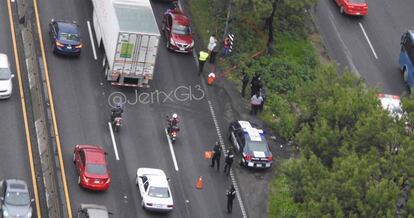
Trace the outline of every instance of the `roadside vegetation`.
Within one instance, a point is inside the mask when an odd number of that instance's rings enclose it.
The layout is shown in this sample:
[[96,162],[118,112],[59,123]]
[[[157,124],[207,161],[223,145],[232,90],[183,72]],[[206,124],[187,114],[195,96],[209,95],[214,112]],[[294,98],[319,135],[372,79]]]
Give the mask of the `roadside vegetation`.
[[[363,81],[350,72],[338,73],[334,64],[321,63],[319,55],[310,39],[313,33],[311,19],[306,9],[316,4],[316,0],[271,0],[233,0],[229,31],[235,34],[236,40],[233,53],[220,63],[229,78],[240,84],[241,72],[245,72],[252,76],[255,71],[260,73],[266,89],[265,111],[260,115],[264,122],[276,132],[279,137],[298,146],[300,153],[296,159],[280,161],[274,181],[270,184],[269,217],[393,217],[398,213],[402,217],[414,217],[414,192],[407,184],[414,186],[414,135],[404,129],[404,120],[396,120],[380,108],[376,95],[378,90],[366,87]],[[197,30],[205,42],[213,30],[221,37],[225,24],[228,0],[188,0]],[[407,114],[407,121],[413,123],[414,119],[414,100],[410,97],[403,97],[403,107]],[[403,208],[397,208],[402,202]],[[404,199],[409,199],[404,206]]]

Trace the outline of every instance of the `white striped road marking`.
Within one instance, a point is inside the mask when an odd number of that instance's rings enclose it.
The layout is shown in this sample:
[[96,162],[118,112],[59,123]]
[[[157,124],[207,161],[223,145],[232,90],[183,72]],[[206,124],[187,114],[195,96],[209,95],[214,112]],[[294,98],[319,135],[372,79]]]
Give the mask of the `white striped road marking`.
[[119,160],[119,156],[118,154],[117,147],[114,135],[113,130],[111,123],[112,122],[108,122],[110,132],[113,146],[115,154],[116,160]]
[[[354,64],[353,64],[351,52],[350,52],[339,33],[337,26],[334,22],[334,18],[331,12],[329,10],[328,13],[329,21],[331,22],[332,26],[333,27],[338,38],[341,43],[342,47],[343,47],[346,58],[350,66],[352,71],[359,77],[360,77],[360,74]],[[315,21],[315,18],[314,19]]]
[[[247,218],[247,214],[245,209],[244,206],[243,202],[241,198],[239,188],[236,180],[233,171],[232,167],[230,170],[230,175],[232,183],[236,191],[236,193],[238,193],[240,194],[236,195],[240,206],[243,217],[243,218]],[[208,100],[208,102],[211,114],[213,118],[214,125],[216,126],[216,129],[219,139],[221,145],[225,155],[227,154],[226,146],[225,146],[223,138],[222,139],[220,128],[218,124],[214,110],[214,109],[210,100]],[[205,86],[205,90],[207,90],[206,88]],[[204,82],[203,85],[205,84]]]
[[365,37],[374,55],[375,59],[378,59],[378,57],[372,45],[370,40],[369,39],[363,26],[359,21],[359,25],[362,30]]
[[170,150],[174,165],[176,171],[179,171],[178,165],[176,160],[175,153],[173,148],[172,143],[168,134],[167,129],[165,129],[165,131],[168,142]]
[[94,58],[96,61],[97,59],[97,57],[95,48],[94,43],[93,36],[90,23],[91,22],[87,21],[87,24],[89,32],[91,42]]

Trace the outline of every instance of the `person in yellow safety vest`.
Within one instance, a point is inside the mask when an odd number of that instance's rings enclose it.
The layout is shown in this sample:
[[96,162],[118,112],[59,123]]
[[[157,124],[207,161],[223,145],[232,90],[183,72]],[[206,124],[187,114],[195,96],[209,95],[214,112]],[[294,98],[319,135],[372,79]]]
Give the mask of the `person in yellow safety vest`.
[[203,71],[204,64],[208,58],[208,56],[209,56],[207,52],[203,51],[200,51],[199,54],[199,73],[200,75]]

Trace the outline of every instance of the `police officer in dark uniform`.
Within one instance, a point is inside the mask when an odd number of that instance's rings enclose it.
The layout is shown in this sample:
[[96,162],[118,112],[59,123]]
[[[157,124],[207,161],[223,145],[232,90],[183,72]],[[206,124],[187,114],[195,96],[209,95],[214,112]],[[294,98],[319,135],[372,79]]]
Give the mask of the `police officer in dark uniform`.
[[234,185],[231,185],[230,191],[229,189],[226,194],[227,198],[227,209],[228,213],[232,213],[232,211],[233,201],[236,195],[236,191],[235,190]]
[[225,162],[224,173],[227,173],[225,174],[230,175],[230,170],[234,159],[234,155],[232,150],[230,149],[227,154],[226,159],[225,157]]
[[213,152],[212,162],[210,166],[214,168],[215,162],[217,162],[217,171],[219,171],[220,163],[221,153],[222,149],[219,143],[220,142],[216,142],[212,152]]

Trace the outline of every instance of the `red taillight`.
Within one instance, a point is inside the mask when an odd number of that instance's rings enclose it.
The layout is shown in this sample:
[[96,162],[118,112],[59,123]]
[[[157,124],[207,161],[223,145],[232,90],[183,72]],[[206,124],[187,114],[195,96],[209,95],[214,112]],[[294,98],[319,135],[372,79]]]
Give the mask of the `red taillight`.
[[59,47],[64,47],[64,44],[60,43],[59,41],[55,41],[56,46]]
[[78,44],[80,45],[77,45],[74,47],[79,49],[82,48],[82,44]]
[[146,203],[147,206],[152,206],[154,204],[150,203]]
[[251,161],[252,160],[252,156],[251,155],[247,155],[243,158],[247,161]]
[[168,208],[173,208],[173,205],[167,205]]
[[273,160],[273,156],[269,156],[268,159],[268,161],[272,161]]

